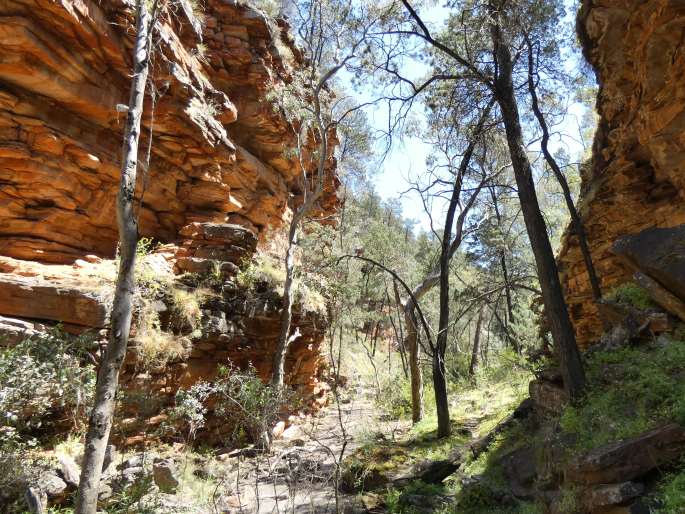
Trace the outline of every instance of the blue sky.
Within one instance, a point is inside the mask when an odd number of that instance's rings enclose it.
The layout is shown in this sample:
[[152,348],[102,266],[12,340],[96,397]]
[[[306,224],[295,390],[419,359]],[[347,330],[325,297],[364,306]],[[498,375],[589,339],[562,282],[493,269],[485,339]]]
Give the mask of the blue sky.
[[[406,136],[402,138],[395,137],[392,149],[386,157],[373,181],[376,190],[383,198],[388,199],[400,197],[405,217],[418,221],[418,226],[424,229],[429,229],[428,219],[419,195],[414,191],[406,192],[410,187],[409,179],[418,177],[426,170],[425,161],[430,152],[430,146],[424,143],[419,138]],[[585,114],[587,107],[568,99],[568,115],[555,130],[562,135],[553,139],[550,144],[553,150],[563,146],[572,157],[578,157],[585,151],[579,141],[578,122]],[[438,6],[422,11],[423,18],[435,27],[446,18],[446,10]],[[383,108],[368,113],[372,127],[381,130],[387,125],[387,111]],[[414,77],[419,77],[425,72],[421,63],[409,62],[403,72]],[[575,13],[572,0],[567,0],[568,12],[567,21],[572,23]],[[568,61],[571,68],[578,64],[574,57]],[[415,114],[421,118],[421,106],[417,104]],[[434,217],[439,218],[439,213],[434,210]],[[531,145],[531,150],[536,150],[535,145]],[[440,204],[434,208],[441,209]]]

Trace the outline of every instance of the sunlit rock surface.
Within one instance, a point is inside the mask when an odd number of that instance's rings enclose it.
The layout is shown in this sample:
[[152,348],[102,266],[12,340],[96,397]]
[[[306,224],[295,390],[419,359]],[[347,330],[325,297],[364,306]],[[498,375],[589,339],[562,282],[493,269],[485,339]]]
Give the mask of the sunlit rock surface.
[[[685,24],[685,6],[671,1],[606,0],[600,1],[584,0],[579,14],[578,27],[586,57],[596,72],[600,87],[597,107],[600,117],[594,144],[592,165],[583,176],[580,207],[595,264],[605,292],[630,278],[632,272],[609,250],[618,237],[652,227],[672,227],[685,223],[685,98],[685,55],[682,44],[682,35]],[[579,344],[586,347],[599,339],[602,329],[576,238],[567,233],[559,257],[560,270]]]

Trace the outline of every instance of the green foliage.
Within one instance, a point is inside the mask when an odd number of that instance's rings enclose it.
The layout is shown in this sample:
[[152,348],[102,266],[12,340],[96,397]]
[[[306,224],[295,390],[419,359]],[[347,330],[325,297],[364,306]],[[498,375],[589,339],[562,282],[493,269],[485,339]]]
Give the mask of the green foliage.
[[281,292],[286,278],[284,266],[276,259],[266,254],[260,254],[250,261],[247,265],[242,267],[238,274],[237,279],[238,284],[247,289],[253,289],[266,288],[276,290],[280,288]]
[[272,18],[278,17],[280,10],[281,6],[281,2],[277,0],[248,0],[249,4],[262,11]]
[[574,514],[578,512],[579,508],[579,493],[575,488],[565,487],[560,490],[557,508],[560,514]]
[[95,368],[87,354],[93,347],[93,339],[89,336],[70,336],[57,327],[44,337],[30,338],[22,341],[13,347],[0,349],[0,428],[5,431],[16,431],[22,432],[48,428],[48,421],[57,421],[56,416],[60,416],[60,421],[69,421],[73,426],[80,427],[91,404],[96,377]]
[[8,514],[23,513],[25,508],[24,493],[28,483],[37,476],[40,470],[45,464],[44,460],[37,456],[36,449],[38,442],[34,439],[22,436],[11,427],[3,426],[0,430],[0,503]]
[[647,310],[656,306],[647,292],[638,285],[631,282],[627,282],[610,291],[607,295],[607,299],[630,307],[634,307],[643,310]]
[[291,409],[297,409],[297,400],[293,395],[286,392],[280,394],[268,384],[263,382],[252,365],[244,371],[231,365],[220,368],[218,376],[213,382],[198,382],[188,389],[177,391],[176,404],[171,413],[172,418],[185,424],[191,440],[204,425],[210,404],[215,415],[230,421],[232,429],[231,442],[260,441],[269,428],[278,420],[281,408],[287,403]]
[[129,486],[124,488],[119,492],[113,495],[107,502],[107,514],[155,514],[159,512],[155,496],[152,492],[154,487],[152,476],[145,474]]
[[416,496],[428,497],[439,496],[444,492],[444,488],[438,485],[425,483],[419,480],[411,481],[406,487],[399,489],[392,488],[387,491],[384,497],[384,504],[389,514],[413,514],[419,511],[416,507],[410,500]]
[[[284,264],[271,254],[263,253],[258,255],[241,268],[237,277],[237,281],[240,286],[255,294],[261,294],[273,292],[282,296],[286,277]],[[306,312],[316,312],[324,315],[326,309],[326,300],[324,294],[325,282],[322,278],[314,273],[311,267],[305,265],[296,267],[296,273],[291,292],[294,304]]]
[[148,255],[154,250],[155,246],[154,240],[152,238],[142,237],[137,241],[136,248],[136,254],[138,259],[143,258]]
[[193,440],[198,430],[204,427],[208,410],[207,407],[207,401],[215,390],[209,382],[199,382],[186,389],[179,389],[176,394],[175,401],[175,405],[169,414],[172,422],[177,422],[182,424],[187,431],[188,440]]
[[399,377],[395,377],[396,380],[390,380],[381,386],[381,394],[377,396],[377,405],[386,412],[394,419],[408,418],[412,411],[411,394],[410,383],[406,380],[399,380]]
[[661,479],[654,497],[659,506],[656,510],[656,514],[681,514],[685,508],[685,469],[680,469],[679,471],[668,474]]
[[564,432],[573,435],[576,441],[574,450],[583,451],[622,439],[635,436],[660,424],[672,420],[685,424],[685,385],[681,378],[685,368],[685,343],[673,342],[666,346],[655,348],[627,348],[611,351],[592,353],[587,362],[588,394],[578,406],[568,406],[561,415],[560,426]]

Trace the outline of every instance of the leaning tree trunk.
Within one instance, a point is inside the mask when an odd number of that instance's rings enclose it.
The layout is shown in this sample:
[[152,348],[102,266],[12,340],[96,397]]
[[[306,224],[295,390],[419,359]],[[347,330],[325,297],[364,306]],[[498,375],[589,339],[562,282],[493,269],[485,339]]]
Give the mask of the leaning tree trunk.
[[481,328],[484,308],[482,305],[479,310],[475,331],[473,343],[471,359],[468,372],[470,378],[473,378],[475,375],[479,365],[480,346],[480,342]]
[[533,111],[542,131],[541,147],[545,160],[552,170],[562,189],[563,194],[572,222],[573,228],[577,237],[588,275],[594,300],[598,302],[602,297],[601,289],[591,255],[583,222],[575,206],[569,186],[565,176],[548,148],[548,144],[550,137],[549,130],[544,116],[540,108],[534,78],[532,43],[528,40],[529,63],[528,82],[528,87],[531,98]]
[[300,217],[299,212],[294,215],[290,225],[288,240],[288,245],[285,262],[286,266],[286,275],[283,295],[279,337],[273,360],[273,367],[271,383],[278,391],[284,387],[285,366],[286,357],[289,345],[299,334],[290,335],[290,331],[292,320],[292,306],[293,302],[292,291],[294,272],[294,253],[298,227]]
[[585,384],[585,376],[572,325],[569,317],[560,282],[554,254],[548,237],[547,230],[537,199],[530,162],[526,153],[512,78],[513,68],[511,54],[501,30],[500,21],[501,13],[493,9],[493,21],[491,25],[491,35],[498,67],[498,74],[493,89],[500,108],[505,127],[508,145],[518,190],[521,207],[528,234],[536,262],[539,280],[546,312],[555,343],[566,390],[571,400],[579,399]]
[[78,495],[75,514],[92,514],[96,512],[100,480],[105,453],[111,428],[119,375],[126,352],[131,323],[135,279],[134,275],[138,234],[137,221],[134,212],[134,196],[136,183],[138,147],[145,89],[148,75],[151,40],[150,35],[151,27],[150,16],[144,0],[138,0],[137,5],[137,30],[133,57],[134,67],[123,150],[120,185],[117,201],[117,217],[120,259],[114,299],[112,308],[109,341],[101,361],[96,386],[94,407],[90,416],[84,451]]

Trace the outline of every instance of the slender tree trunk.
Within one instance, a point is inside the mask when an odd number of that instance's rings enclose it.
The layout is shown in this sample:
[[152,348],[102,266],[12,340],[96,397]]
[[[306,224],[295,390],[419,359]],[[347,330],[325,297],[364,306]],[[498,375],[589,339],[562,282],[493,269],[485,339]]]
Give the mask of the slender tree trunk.
[[526,153],[512,78],[512,62],[510,50],[501,31],[500,20],[501,13],[493,7],[492,12],[491,36],[498,67],[498,75],[493,89],[500,108],[504,123],[522,211],[536,262],[541,289],[546,312],[555,343],[566,390],[572,400],[578,399],[582,393],[585,383],[585,376],[573,329],[563,295],[553,251],[547,233],[547,229],[537,200],[530,162]]
[[290,225],[288,237],[288,244],[285,261],[286,269],[286,275],[282,303],[282,308],[280,322],[280,331],[277,346],[273,358],[271,383],[276,389],[280,390],[284,387],[285,367],[285,361],[289,345],[297,336],[294,334],[290,336],[290,331],[292,319],[292,307],[293,301],[292,294],[292,290],[294,275],[294,253],[300,216],[298,211],[294,215]]
[[[505,288],[505,295],[507,310],[507,315],[503,325],[508,337],[507,338],[511,344],[515,352],[521,354],[521,348],[516,339],[515,335],[511,335],[510,326],[515,320],[511,290],[505,248],[500,250],[500,265],[502,270]],[[502,226],[502,219],[498,203],[497,195],[493,185],[489,189],[498,224],[498,228]]]
[[472,378],[474,377],[479,365],[480,343],[481,328],[484,308],[482,305],[479,310],[473,341],[473,344],[469,369],[469,377]]
[[437,437],[441,438],[449,436],[451,432],[449,407],[444,354],[437,350],[433,352],[432,367],[432,373],[435,396],[437,417],[438,417],[438,426]]
[[433,379],[435,390],[438,425],[438,437],[445,437],[450,435],[451,429],[449,414],[449,405],[447,394],[444,360],[447,346],[448,329],[450,312],[449,301],[449,264],[451,257],[460,245],[463,237],[463,225],[467,214],[485,183],[485,180],[481,182],[464,206],[457,220],[454,241],[452,241],[452,228],[455,223],[456,210],[459,204],[462,191],[462,186],[474,151],[492,107],[492,101],[483,111],[461,159],[459,167],[456,171],[452,192],[445,219],[441,245],[439,283],[439,327],[433,359]]
[[414,310],[413,302],[409,299],[404,309],[406,339],[406,347],[408,351],[412,405],[412,419],[413,423],[417,423],[423,419],[424,415],[423,388],[423,375],[420,363],[420,347],[418,339],[418,330],[413,308]]
[[529,62],[528,87],[532,102],[532,108],[536,118],[542,130],[541,148],[546,161],[553,172],[562,189],[565,202],[571,217],[574,230],[577,237],[588,275],[594,300],[597,301],[601,300],[602,295],[600,286],[588,244],[584,225],[575,206],[567,180],[554,157],[549,150],[548,145],[550,137],[549,130],[544,116],[540,108],[534,77],[533,46],[527,37]]
[[117,199],[117,220],[119,235],[120,261],[112,310],[109,342],[102,358],[97,380],[94,406],[89,419],[89,425],[85,443],[78,497],[76,503],[76,514],[95,514],[103,462],[111,428],[119,375],[126,352],[131,324],[133,299],[135,288],[135,267],[138,232],[137,221],[134,214],[134,197],[136,182],[138,149],[142,111],[149,66],[151,39],[151,17],[144,0],[137,0],[137,31],[133,57],[134,67],[123,148],[120,187]]

